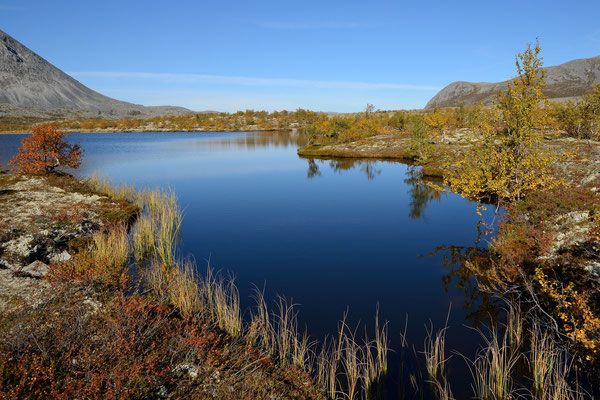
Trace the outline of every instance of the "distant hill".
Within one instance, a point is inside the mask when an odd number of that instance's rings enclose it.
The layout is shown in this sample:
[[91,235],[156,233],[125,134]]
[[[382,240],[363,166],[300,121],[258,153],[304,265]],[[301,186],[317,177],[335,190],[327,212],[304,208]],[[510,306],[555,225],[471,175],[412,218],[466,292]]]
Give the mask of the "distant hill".
[[[600,55],[592,58],[574,60],[560,65],[544,68],[547,72],[546,81],[547,85],[543,92],[551,101],[563,101],[578,98],[589,90],[596,83],[600,83]],[[468,105],[479,103],[492,104],[496,91],[506,90],[507,81],[495,83],[475,83],[460,81],[450,84],[437,93],[427,104],[425,108],[429,109],[437,107],[458,107],[461,103]]]
[[50,63],[4,32],[0,30],[0,115],[67,115],[72,114],[86,116],[119,117],[134,116],[145,117],[169,115],[181,115],[192,112],[186,108],[169,106],[147,107],[110,98],[88,88]]

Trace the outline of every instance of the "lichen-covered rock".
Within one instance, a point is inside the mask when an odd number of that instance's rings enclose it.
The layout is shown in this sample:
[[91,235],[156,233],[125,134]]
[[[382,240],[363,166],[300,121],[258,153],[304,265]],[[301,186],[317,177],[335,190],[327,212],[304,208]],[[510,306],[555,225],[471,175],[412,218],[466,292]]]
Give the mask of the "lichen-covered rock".
[[56,263],[65,262],[70,260],[71,259],[71,255],[66,251],[63,251],[62,253],[54,255],[51,259],[51,262]]
[[38,295],[49,287],[43,279],[51,269],[51,264],[68,262],[71,258],[70,249],[75,239],[82,244],[95,231],[107,223],[107,215],[116,215],[125,220],[131,218],[132,211],[113,201],[106,196],[92,191],[84,184],[73,177],[62,175],[38,176],[29,176],[13,174],[0,174],[0,273],[0,309],[23,301],[29,304],[35,304]]
[[45,276],[49,271],[49,266],[41,261],[35,261],[30,264],[22,268],[19,272],[24,275],[34,278],[41,278]]
[[596,279],[596,280],[600,279],[600,262],[592,262],[585,265],[584,269],[590,274],[591,278]]

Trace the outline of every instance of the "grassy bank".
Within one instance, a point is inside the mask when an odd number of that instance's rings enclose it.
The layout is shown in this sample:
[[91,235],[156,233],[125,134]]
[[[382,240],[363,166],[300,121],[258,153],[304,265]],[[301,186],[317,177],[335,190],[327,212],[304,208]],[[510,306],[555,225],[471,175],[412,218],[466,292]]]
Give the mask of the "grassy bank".
[[[48,193],[74,193],[96,199],[85,213],[71,206],[66,208],[61,227],[85,223],[82,218],[94,219],[98,208],[97,226],[72,238],[67,246],[71,259],[53,261],[44,277],[21,277],[45,287],[34,301],[23,297],[0,321],[0,393],[6,398],[232,398],[320,398],[343,399],[376,398],[386,394],[390,381],[399,381],[403,397],[452,399],[452,383],[447,379],[448,359],[453,350],[445,348],[445,331],[456,328],[429,329],[421,350],[407,343],[403,332],[399,375],[389,376],[389,340],[399,332],[388,332],[387,324],[375,316],[372,332],[348,324],[347,314],[338,322],[338,332],[328,340],[314,341],[298,324],[298,308],[284,299],[266,300],[260,290],[254,291],[255,306],[245,311],[240,308],[240,298],[234,282],[209,267],[200,275],[196,264],[177,258],[176,245],[182,216],[173,192],[166,190],[137,190],[127,186],[116,186],[96,176],[83,183],[67,176],[30,177],[4,174],[2,194],[31,190],[43,181]],[[544,328],[547,319],[521,301],[510,301],[505,321],[489,321],[490,330],[482,330],[483,343],[474,359],[464,359],[472,372],[475,399],[512,398],[520,393],[525,398],[548,399],[586,398],[578,384],[581,372],[565,345]]]

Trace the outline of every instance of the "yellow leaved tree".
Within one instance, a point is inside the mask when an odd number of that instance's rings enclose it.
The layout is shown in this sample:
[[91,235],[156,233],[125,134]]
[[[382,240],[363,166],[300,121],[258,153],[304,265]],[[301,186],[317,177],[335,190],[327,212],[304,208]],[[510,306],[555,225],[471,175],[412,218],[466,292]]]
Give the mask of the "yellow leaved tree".
[[445,143],[445,134],[449,124],[450,119],[450,115],[438,108],[435,108],[434,110],[424,115],[424,120],[427,125],[432,131],[436,135],[441,136],[442,143]]
[[553,167],[560,157],[543,146],[543,129],[547,119],[547,97],[541,92],[545,86],[545,72],[542,68],[539,42],[533,47],[529,44],[526,50],[516,57],[517,77],[507,83],[507,91],[496,94],[496,105],[486,110],[482,110],[483,116],[479,118],[476,130],[478,141],[468,149],[460,161],[446,167],[446,183],[450,188],[466,197],[481,200],[487,197],[511,202],[518,201],[529,192],[541,188],[550,188],[561,183],[553,177]]

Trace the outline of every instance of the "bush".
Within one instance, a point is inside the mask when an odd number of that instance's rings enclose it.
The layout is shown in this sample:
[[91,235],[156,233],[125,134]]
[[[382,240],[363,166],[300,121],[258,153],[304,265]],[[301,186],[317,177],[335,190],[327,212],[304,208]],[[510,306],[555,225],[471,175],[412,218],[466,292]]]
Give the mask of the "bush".
[[81,162],[82,150],[78,144],[72,145],[64,141],[66,135],[58,130],[57,125],[47,124],[35,126],[32,130],[32,135],[23,139],[21,148],[16,156],[8,163],[17,167],[20,172],[37,174],[53,172],[58,166],[65,166],[73,168],[78,168]]
[[580,139],[600,139],[600,84],[598,84],[577,103],[568,103],[564,105],[557,106],[554,112],[554,117],[557,121],[560,128],[566,132],[568,136]]
[[408,127],[408,131],[410,136],[409,149],[417,162],[423,163],[427,161],[431,151],[431,133],[425,123],[423,115],[416,114],[411,116]]

